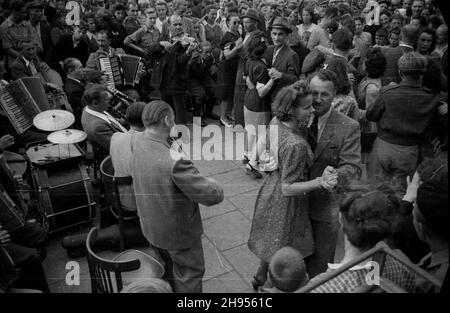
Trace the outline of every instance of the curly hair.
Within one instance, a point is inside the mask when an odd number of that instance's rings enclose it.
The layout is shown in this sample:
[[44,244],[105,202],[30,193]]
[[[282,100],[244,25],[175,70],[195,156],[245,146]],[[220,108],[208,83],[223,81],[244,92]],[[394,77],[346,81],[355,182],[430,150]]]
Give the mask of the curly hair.
[[367,52],[366,57],[365,64],[366,68],[367,76],[371,78],[378,78],[383,76],[386,69],[386,65],[387,63],[385,55],[382,52],[380,48],[372,48]]
[[312,93],[307,82],[303,80],[300,80],[291,85],[285,87],[278,92],[272,104],[272,109],[275,113],[275,116],[281,121],[288,121],[292,119],[294,115],[294,109],[299,107],[303,104],[301,100]]
[[387,184],[382,184],[378,186],[359,186],[358,190],[348,193],[341,202],[340,207],[340,211],[342,215],[343,231],[347,236],[347,238],[352,245],[363,251],[370,249],[376,245],[379,241],[387,239],[391,236],[395,222],[395,218],[399,207],[399,201],[393,189]]

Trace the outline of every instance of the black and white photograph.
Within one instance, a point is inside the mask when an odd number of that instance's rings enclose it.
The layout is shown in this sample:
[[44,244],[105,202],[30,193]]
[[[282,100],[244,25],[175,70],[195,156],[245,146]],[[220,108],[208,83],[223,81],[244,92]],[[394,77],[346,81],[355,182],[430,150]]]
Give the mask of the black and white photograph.
[[0,299],[12,293],[41,294],[89,294],[164,293],[163,307],[185,312],[275,310],[283,304],[279,294],[292,293],[288,299],[301,302],[304,293],[377,293],[448,294],[449,237],[448,172],[448,14],[443,1],[431,0],[0,0]]

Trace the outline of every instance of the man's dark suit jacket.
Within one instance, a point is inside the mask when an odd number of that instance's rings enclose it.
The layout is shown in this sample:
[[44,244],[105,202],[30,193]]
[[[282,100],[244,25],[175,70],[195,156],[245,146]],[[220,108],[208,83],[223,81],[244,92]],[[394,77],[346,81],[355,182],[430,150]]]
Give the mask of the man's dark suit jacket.
[[[338,184],[345,184],[351,181],[360,179],[362,173],[361,162],[360,126],[357,122],[339,112],[332,109],[328,121],[316,146],[314,153],[314,161],[309,174],[311,179],[320,177],[327,166],[331,166],[337,169],[338,175]],[[310,215],[313,220],[328,222],[336,222],[338,219],[338,204],[333,193],[321,188],[310,193]]]
[[84,91],[84,86],[81,82],[74,80],[67,76],[64,86],[64,90],[67,96],[68,101],[71,105],[73,109],[75,117],[75,126],[80,128],[81,124],[81,116],[83,108],[81,99]]
[[187,88],[187,65],[190,58],[185,52],[187,50],[178,43],[167,51],[158,43],[151,46],[151,55],[155,57],[156,59],[150,82],[150,86],[155,90],[159,90],[164,93],[169,95],[180,94],[184,94]]
[[299,59],[297,53],[288,46],[287,42],[281,49],[278,54],[275,60],[275,62],[273,65],[272,63],[275,47],[270,45],[266,50],[265,57],[269,68],[273,67],[279,71],[283,74],[281,79],[276,81],[275,82],[270,92],[271,101],[272,103],[274,99],[279,90],[297,81],[300,73],[300,68]]
[[383,87],[387,85],[391,82],[400,83],[401,79],[399,73],[398,66],[398,62],[400,58],[404,54],[409,52],[413,52],[414,50],[408,47],[403,46],[399,46],[394,48],[388,47],[382,48],[382,51],[385,56],[386,60],[386,70],[384,74],[381,79]]
[[82,40],[78,43],[76,47],[74,47],[72,37],[71,35],[66,35],[61,37],[61,39],[57,42],[54,50],[49,59],[49,64],[52,65],[64,60],[70,57],[78,58],[84,66],[90,54],[88,44]]
[[50,33],[51,26],[46,22],[41,21],[40,25],[40,29],[41,37],[43,48],[44,51],[38,53],[38,56],[43,60],[48,61],[47,56],[48,58],[48,51],[50,51],[53,49],[52,44]]
[[[29,77],[33,76],[31,71],[29,67],[27,67],[24,60],[22,55],[19,55],[13,63],[11,67],[11,80],[14,80],[25,77]],[[39,71],[40,65],[40,61],[37,57],[32,61],[37,71]]]
[[108,123],[102,119],[91,114],[83,110],[81,118],[81,122],[83,129],[86,133],[88,142],[93,146],[95,155],[99,159],[103,159],[109,154],[110,148],[110,143],[113,133],[117,132],[121,130],[112,123]]

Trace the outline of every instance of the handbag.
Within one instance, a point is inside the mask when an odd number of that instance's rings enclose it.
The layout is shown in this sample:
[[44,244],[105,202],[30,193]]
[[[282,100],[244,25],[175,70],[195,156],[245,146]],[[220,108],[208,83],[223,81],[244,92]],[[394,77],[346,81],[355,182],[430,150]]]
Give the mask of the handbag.
[[266,143],[265,148],[259,156],[259,170],[262,171],[269,172],[276,171],[278,168],[278,164],[274,154],[275,152],[271,150],[270,139],[270,125],[267,127],[268,131],[266,131]]

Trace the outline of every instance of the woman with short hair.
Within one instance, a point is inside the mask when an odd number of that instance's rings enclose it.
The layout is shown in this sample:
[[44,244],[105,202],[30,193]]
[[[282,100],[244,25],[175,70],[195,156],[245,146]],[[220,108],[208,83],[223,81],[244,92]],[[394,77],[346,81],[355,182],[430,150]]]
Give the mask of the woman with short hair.
[[[358,186],[344,197],[340,205],[340,220],[344,235],[344,256],[341,262],[336,264],[329,264],[327,271],[313,278],[308,284],[312,284],[338,270],[345,264],[359,257],[367,251],[377,246],[388,246],[385,242],[391,236],[399,207],[399,202],[394,191],[385,183],[376,187]],[[365,260],[315,288],[310,292],[317,293],[349,293],[366,284],[366,278],[372,269],[372,258]],[[407,291],[413,292],[415,288],[415,275],[409,272],[407,268],[400,262],[388,255],[380,274]],[[398,257],[408,261],[410,260],[399,250],[395,250]]]

